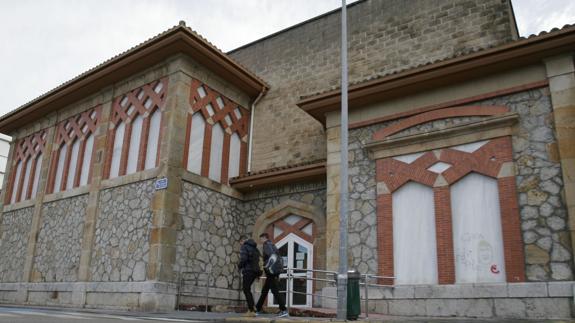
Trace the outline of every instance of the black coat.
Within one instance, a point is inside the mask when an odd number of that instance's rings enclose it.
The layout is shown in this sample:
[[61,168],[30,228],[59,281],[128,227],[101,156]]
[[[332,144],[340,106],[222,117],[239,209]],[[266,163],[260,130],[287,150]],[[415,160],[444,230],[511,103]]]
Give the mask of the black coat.
[[240,260],[238,266],[242,273],[253,273],[261,275],[261,271],[259,263],[260,253],[254,240],[249,239],[243,243],[240,250]]

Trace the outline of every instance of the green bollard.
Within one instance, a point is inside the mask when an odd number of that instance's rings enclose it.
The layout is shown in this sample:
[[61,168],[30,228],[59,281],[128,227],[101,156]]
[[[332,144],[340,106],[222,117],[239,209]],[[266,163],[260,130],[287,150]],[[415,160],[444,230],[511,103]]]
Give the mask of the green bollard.
[[347,320],[357,320],[361,312],[360,291],[360,280],[361,276],[359,272],[355,270],[348,271],[347,294]]

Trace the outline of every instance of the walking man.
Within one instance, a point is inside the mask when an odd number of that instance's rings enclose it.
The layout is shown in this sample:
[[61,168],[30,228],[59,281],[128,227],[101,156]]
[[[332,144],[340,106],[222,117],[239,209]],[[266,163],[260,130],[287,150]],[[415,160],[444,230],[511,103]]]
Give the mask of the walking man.
[[262,289],[260,297],[256,306],[257,314],[261,313],[263,305],[268,295],[270,289],[278,303],[280,311],[277,317],[283,317],[288,316],[288,314],[283,295],[279,291],[279,276],[283,270],[283,261],[281,256],[280,256],[276,247],[270,239],[268,233],[262,233],[260,236],[260,241],[263,245],[263,250],[264,270],[266,274],[266,279]]
[[250,239],[246,236],[242,236],[240,239],[241,246],[240,251],[240,255],[239,268],[242,274],[242,280],[243,292],[247,301],[248,311],[244,316],[255,317],[254,299],[251,291],[251,287],[254,281],[261,276],[262,272],[259,265],[260,253],[254,240]]

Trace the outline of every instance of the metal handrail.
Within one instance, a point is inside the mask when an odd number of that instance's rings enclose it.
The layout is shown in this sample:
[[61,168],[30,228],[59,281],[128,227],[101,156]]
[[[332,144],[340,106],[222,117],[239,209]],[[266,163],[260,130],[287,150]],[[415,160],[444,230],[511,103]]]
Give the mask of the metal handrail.
[[[209,303],[210,281],[211,275],[211,271],[207,270],[209,271],[203,272],[194,272],[190,271],[184,272],[178,272],[178,288],[177,295],[176,310],[179,310],[181,298],[183,296],[196,296],[191,293],[183,293],[183,286],[186,281],[194,281],[197,283],[193,286],[200,287],[206,287],[205,300],[205,312],[208,312]],[[204,275],[206,276],[205,282],[205,286],[198,285],[199,280],[200,282],[199,276]],[[184,276],[189,274],[194,276],[195,274],[195,278],[191,279],[185,279]]]
[[[317,281],[332,284],[337,284],[337,272],[324,270],[291,268],[285,267],[286,290],[280,290],[279,293],[286,295],[286,306],[289,311],[292,306],[290,296],[294,294],[331,299],[337,299],[337,297],[291,290],[291,285],[294,280]],[[181,298],[183,296],[191,296],[196,294],[184,293],[183,290],[185,281],[193,281],[197,282],[194,286],[206,288],[205,299],[205,311],[208,312],[209,300],[210,296],[209,293],[210,289],[211,271],[205,272],[180,272],[178,278],[177,308],[179,309]],[[365,301],[365,317],[369,318],[369,287],[388,288],[394,288],[394,283],[390,284],[378,284],[370,283],[370,279],[382,280],[382,279],[395,281],[395,276],[383,276],[367,274],[362,274],[359,285],[364,287],[364,297],[359,299]],[[333,279],[325,278],[319,278],[313,277],[315,273],[328,276],[333,275]],[[205,286],[197,284],[203,280],[198,277],[205,276]],[[185,279],[185,275],[194,275],[193,279]],[[293,275],[299,273],[306,273],[305,276]],[[266,276],[261,276],[260,279],[266,279]],[[256,291],[257,295],[262,293]]]

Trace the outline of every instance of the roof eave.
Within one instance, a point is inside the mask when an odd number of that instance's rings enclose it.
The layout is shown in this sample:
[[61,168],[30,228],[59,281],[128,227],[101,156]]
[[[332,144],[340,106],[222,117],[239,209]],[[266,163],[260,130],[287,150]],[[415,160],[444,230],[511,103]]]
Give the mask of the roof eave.
[[[490,49],[427,65],[362,83],[351,85],[348,93],[350,110],[372,103],[419,91],[427,90],[438,86],[451,84],[472,78],[479,77],[498,71],[506,70],[535,63],[545,58],[568,51],[575,51],[575,28],[568,29],[540,36],[533,37]],[[297,105],[325,126],[327,112],[338,110],[340,105],[340,89],[301,99]]]
[[9,133],[20,126],[44,116],[51,111],[61,108],[99,91],[105,87],[121,80],[162,61],[168,57],[178,53],[183,53],[192,57],[197,61],[239,88],[254,99],[261,92],[269,88],[267,84],[243,67],[239,65],[185,27],[179,26],[114,58],[98,67],[56,88],[19,108],[0,117],[0,133]]
[[233,188],[243,192],[251,191],[264,188],[278,185],[282,185],[294,183],[325,179],[326,173],[326,162],[320,162],[311,164],[264,173],[230,179],[229,183]]

